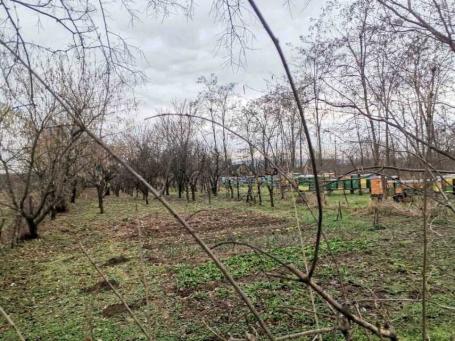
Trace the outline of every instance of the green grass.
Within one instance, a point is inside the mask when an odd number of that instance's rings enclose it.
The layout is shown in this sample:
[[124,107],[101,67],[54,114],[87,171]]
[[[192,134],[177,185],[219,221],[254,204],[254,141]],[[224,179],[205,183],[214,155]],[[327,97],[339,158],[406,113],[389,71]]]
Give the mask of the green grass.
[[[150,305],[135,305],[135,313],[153,337],[159,340],[206,340],[214,337],[206,325],[225,335],[242,336],[255,321],[218,270],[189,238],[182,238],[180,230],[167,238],[151,233],[144,238],[146,263],[141,264],[139,239],[124,234],[126,225],[135,231],[136,222],[142,220],[146,231],[149,217],[166,218],[167,212],[153,199],[148,207],[140,200],[124,196],[120,198],[110,197],[106,200],[106,213],[100,216],[95,201],[89,196],[78,201],[68,214],[62,215],[54,222],[47,221],[41,228],[42,239],[24,243],[13,249],[0,248],[0,302],[29,340],[81,340],[88,337],[105,340],[139,340],[145,337],[126,312],[106,318],[101,312],[110,305],[119,303],[118,298],[109,290],[91,293],[84,291],[100,281],[100,277],[79,248],[79,240],[100,266],[112,257],[122,255],[128,258],[128,262],[108,267],[101,267],[109,278],[119,283],[118,289],[131,306],[142,301],[148,291]],[[337,299],[343,300],[343,289],[351,299],[365,299],[371,297],[371,290],[383,298],[419,298],[420,289],[421,253],[420,239],[421,227],[419,218],[395,215],[381,215],[380,222],[386,228],[379,230],[373,229],[373,219],[367,210],[370,200],[368,195],[345,195],[336,192],[326,198],[324,221],[325,240],[321,245],[321,252],[315,279]],[[297,308],[311,308],[308,290],[299,282],[268,276],[281,270],[277,262],[240,247],[225,246],[216,250],[276,335],[314,329],[315,323],[312,314]],[[212,210],[223,208],[286,219],[286,224],[249,229],[247,225],[228,234],[215,230],[201,235],[211,245],[234,238],[262,247],[275,257],[304,269],[303,257],[292,199],[280,200],[277,192],[274,208],[270,207],[265,190],[263,206],[228,199],[226,193],[211,198],[210,206],[207,197],[201,197],[195,203],[171,196],[170,202],[184,216],[204,208]],[[432,340],[449,340],[454,337],[455,323],[453,312],[445,307],[455,307],[454,269],[455,261],[451,246],[454,241],[453,216],[448,215],[434,220],[430,256],[430,298],[428,323]],[[371,304],[363,304],[362,315],[370,321],[382,321],[388,316],[402,340],[419,340],[421,306],[418,301],[382,302],[379,310]],[[298,214],[303,238],[305,254],[310,262],[315,228],[313,217],[303,204],[298,204]],[[334,321],[324,315],[333,315],[322,300],[317,297],[315,303],[320,316],[320,326],[332,326]],[[0,340],[16,340],[15,331],[0,317]],[[356,327],[354,340],[368,340],[363,332]],[[327,335],[323,340],[340,340],[340,336]],[[339,205],[344,218],[337,219]]]
[[[235,279],[241,278],[250,274],[259,272],[270,271],[282,267],[276,260],[258,253],[248,253],[227,258],[224,262],[228,267]],[[178,266],[176,271],[178,287],[193,287],[211,281],[219,280],[223,279],[223,275],[213,262],[209,262],[194,267],[186,264]],[[321,247],[321,252],[320,256],[323,257],[330,251],[332,256],[342,252],[350,252],[368,249],[370,242],[364,241],[354,241],[330,240],[327,244],[323,243]],[[304,266],[304,262],[301,248],[296,245],[291,247],[275,248],[268,251],[269,254],[282,262],[286,264],[293,264],[301,268]],[[304,250],[308,259],[311,260],[313,250],[311,246],[307,246]]]

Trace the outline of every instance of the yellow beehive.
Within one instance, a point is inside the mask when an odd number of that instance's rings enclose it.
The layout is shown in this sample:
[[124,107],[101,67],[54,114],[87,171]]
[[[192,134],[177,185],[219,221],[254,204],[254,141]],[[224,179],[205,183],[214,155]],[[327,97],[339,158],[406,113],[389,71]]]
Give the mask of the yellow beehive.
[[441,192],[442,186],[442,182],[440,181],[434,181],[432,187],[434,192]]
[[454,183],[454,178],[451,176],[447,177],[444,177],[444,180],[442,182],[443,188],[445,191],[449,191],[452,192]]
[[309,191],[309,185],[307,184],[303,185],[299,185],[299,189],[303,191]]

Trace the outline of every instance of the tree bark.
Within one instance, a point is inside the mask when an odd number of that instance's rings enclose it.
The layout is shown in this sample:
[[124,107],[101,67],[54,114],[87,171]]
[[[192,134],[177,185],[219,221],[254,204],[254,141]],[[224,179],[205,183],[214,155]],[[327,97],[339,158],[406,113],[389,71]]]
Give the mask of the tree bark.
[[100,212],[100,214],[104,214],[104,205],[103,198],[104,188],[103,184],[99,184],[96,186],[97,192],[98,201],[98,205]]
[[28,230],[28,234],[24,236],[23,235],[23,239],[35,239],[39,238],[38,231],[38,226],[32,218],[26,218],[25,220],[27,224]]
[[191,187],[191,198],[193,202],[196,201],[196,195],[195,197],[196,188],[196,184],[192,184]]
[[259,205],[262,205],[262,200],[261,187],[261,183],[259,179],[259,178],[256,179],[257,183],[257,192],[259,203]]
[[77,182],[76,182],[72,184],[71,194],[70,198],[70,202],[74,204],[76,200],[77,194]]
[[274,207],[274,203],[273,190],[273,177],[271,177],[271,184],[267,183],[267,187],[269,192],[270,202],[271,207]]

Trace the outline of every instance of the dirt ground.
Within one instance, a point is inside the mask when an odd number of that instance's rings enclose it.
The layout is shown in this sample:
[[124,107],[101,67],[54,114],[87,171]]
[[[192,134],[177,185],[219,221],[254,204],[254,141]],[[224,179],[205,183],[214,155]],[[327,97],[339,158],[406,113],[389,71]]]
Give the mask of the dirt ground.
[[[219,236],[237,232],[241,230],[246,233],[267,233],[275,228],[286,225],[286,219],[251,211],[241,211],[230,208],[216,208],[214,209],[202,209],[188,215],[183,216],[195,231],[201,235],[208,236],[215,234]],[[141,228],[143,233],[148,237],[155,239],[169,239],[174,241],[181,236],[190,237],[189,233],[172,217],[167,214],[156,214],[142,216],[137,220],[126,219],[114,228],[119,230],[119,238],[138,238],[138,224]]]

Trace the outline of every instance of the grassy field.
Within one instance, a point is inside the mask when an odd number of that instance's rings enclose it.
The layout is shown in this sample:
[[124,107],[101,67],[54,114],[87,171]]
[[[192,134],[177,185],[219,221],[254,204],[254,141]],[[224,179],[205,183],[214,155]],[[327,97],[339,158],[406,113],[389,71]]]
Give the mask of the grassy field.
[[[255,321],[216,268],[192,240],[154,199],[147,207],[141,200],[126,196],[106,198],[106,213],[101,216],[90,193],[83,195],[70,212],[44,224],[41,228],[42,239],[23,243],[14,249],[0,248],[0,305],[9,313],[28,340],[140,340],[145,338],[123,306],[80,249],[80,243],[123,296],[153,338],[160,340],[215,340],[217,335],[243,337],[246,331],[260,333]],[[417,209],[404,204],[400,207],[391,205],[379,208],[379,225],[374,226],[369,195],[334,195],[327,197],[324,220],[325,240],[322,246],[321,259],[315,275],[317,282],[339,300],[352,302],[351,308],[370,321],[390,321],[403,341],[420,339],[421,238],[422,228]],[[245,241],[268,250],[273,255],[304,269],[305,258],[311,260],[315,224],[304,204],[297,204],[297,213],[302,232],[302,240],[297,224],[293,200],[276,198],[276,208],[270,208],[268,202],[261,206],[229,199],[223,193],[208,204],[206,197],[190,203],[171,195],[170,201],[192,224],[210,246],[226,241]],[[283,271],[276,263],[240,246],[225,245],[215,249],[277,336],[316,328],[309,290],[300,283],[277,277]],[[455,296],[454,215],[435,215],[432,219],[431,231],[428,321],[432,340],[453,340],[455,336]],[[315,297],[319,327],[336,326],[336,317],[322,300]],[[0,316],[0,340],[16,340],[14,330]],[[354,340],[369,340],[369,335],[354,327]],[[325,334],[323,340],[342,340],[341,334]]]

